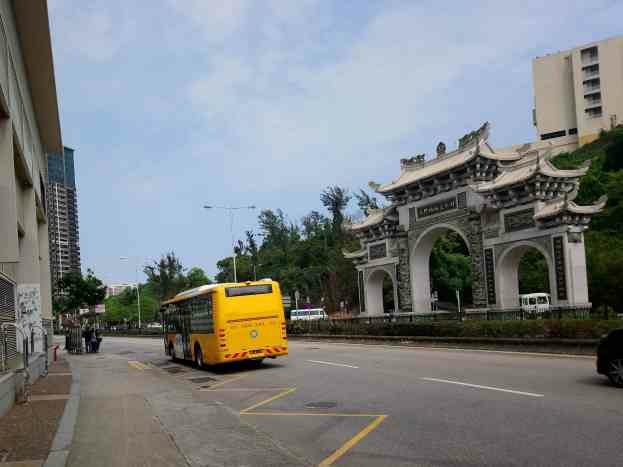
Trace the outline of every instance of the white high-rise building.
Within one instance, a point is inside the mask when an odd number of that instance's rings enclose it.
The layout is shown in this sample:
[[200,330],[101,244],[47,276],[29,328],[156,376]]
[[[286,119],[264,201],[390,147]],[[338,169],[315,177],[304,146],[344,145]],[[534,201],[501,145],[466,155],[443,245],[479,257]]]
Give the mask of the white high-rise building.
[[533,80],[535,104],[533,119],[540,141],[564,137],[575,139],[580,146],[597,139],[601,130],[606,130],[623,123],[623,36],[618,36],[564,51],[546,55],[533,60]]

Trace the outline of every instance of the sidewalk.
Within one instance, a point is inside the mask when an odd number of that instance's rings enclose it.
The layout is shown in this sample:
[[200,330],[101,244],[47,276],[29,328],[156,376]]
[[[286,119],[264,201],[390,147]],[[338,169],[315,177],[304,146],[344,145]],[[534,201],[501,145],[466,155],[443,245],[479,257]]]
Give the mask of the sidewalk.
[[31,389],[31,397],[30,402],[23,404],[16,404],[4,417],[0,418],[0,466],[23,467],[33,467],[43,465],[47,458],[51,448],[68,399],[70,398],[70,390],[72,381],[71,370],[66,360],[61,360],[55,363],[51,362],[48,376],[39,378]]
[[183,377],[176,377],[153,366],[143,365],[130,365],[136,356],[129,357],[127,352],[112,349],[99,354],[87,354],[69,357],[73,370],[80,381],[81,397],[74,437],[66,464],[71,467],[128,466],[292,466],[303,464],[287,453],[266,436],[240,419],[238,415],[223,405],[205,400],[205,394],[199,392]]

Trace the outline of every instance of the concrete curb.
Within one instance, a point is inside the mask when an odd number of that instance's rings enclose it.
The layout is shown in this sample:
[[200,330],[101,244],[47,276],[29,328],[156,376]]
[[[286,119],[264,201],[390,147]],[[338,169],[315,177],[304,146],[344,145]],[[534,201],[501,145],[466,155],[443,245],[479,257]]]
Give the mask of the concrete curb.
[[425,346],[433,348],[437,346],[449,346],[453,348],[471,350],[487,349],[494,350],[512,350],[518,352],[553,353],[584,355],[593,355],[599,339],[575,339],[517,338],[467,337],[400,336],[377,336],[355,335],[323,334],[292,334],[287,337],[292,340],[313,340],[342,341],[375,344],[385,344],[399,346]]
[[53,441],[50,452],[43,466],[44,467],[64,467],[67,463],[70,448],[73,441],[75,426],[79,409],[80,397],[80,376],[78,371],[72,367],[72,382],[70,390],[70,398],[67,400],[61,420]]

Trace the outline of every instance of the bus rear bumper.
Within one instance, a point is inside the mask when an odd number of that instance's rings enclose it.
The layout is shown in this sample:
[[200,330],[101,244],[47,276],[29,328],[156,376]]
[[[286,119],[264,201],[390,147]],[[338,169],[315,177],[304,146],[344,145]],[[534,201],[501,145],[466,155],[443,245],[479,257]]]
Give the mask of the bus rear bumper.
[[254,360],[266,358],[273,358],[288,355],[288,350],[287,346],[271,346],[266,348],[248,351],[225,353],[220,360],[221,363],[245,360]]

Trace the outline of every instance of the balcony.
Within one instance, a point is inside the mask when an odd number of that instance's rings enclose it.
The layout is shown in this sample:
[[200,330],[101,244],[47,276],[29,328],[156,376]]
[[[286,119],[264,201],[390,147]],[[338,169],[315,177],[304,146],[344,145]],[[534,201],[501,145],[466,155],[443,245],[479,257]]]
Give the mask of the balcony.
[[585,114],[588,119],[591,119],[598,118],[602,117],[602,109],[601,105],[597,105],[597,106],[585,109]]

